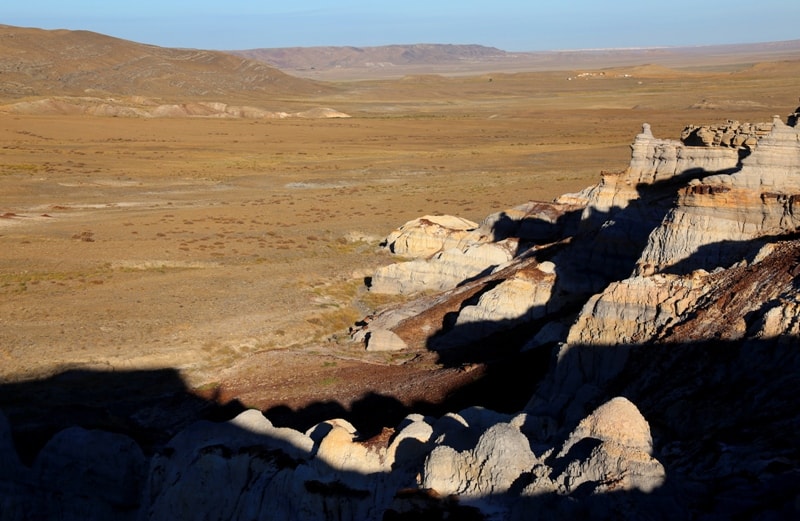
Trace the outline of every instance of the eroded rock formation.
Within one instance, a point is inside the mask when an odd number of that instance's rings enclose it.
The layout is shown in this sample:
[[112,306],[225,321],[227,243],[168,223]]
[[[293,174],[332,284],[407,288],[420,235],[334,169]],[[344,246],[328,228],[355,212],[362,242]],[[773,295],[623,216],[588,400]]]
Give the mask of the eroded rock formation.
[[232,105],[221,102],[160,103],[154,100],[140,96],[133,96],[126,98],[99,98],[87,97],[70,97],[44,98],[32,101],[22,101],[0,106],[0,113],[19,114],[84,114],[102,117],[163,118],[188,118],[193,117],[216,118],[263,119],[305,118],[312,119],[337,118],[347,118],[351,116],[330,108],[317,108],[295,113],[272,111],[250,106]]
[[800,384],[800,212],[800,131],[775,119],[770,125],[741,126],[728,140],[729,125],[710,138],[695,128],[683,142],[655,138],[646,124],[633,143],[630,166],[623,172],[603,175],[598,185],[549,203],[530,203],[491,216],[479,225],[453,217],[426,217],[410,222],[387,238],[385,247],[410,260],[379,270],[372,279],[372,290],[423,295],[381,311],[352,331],[353,340],[370,350],[437,351],[443,364],[487,364],[499,357],[524,365],[526,352],[550,361],[524,408],[499,412],[477,406],[435,417],[413,414],[368,440],[348,421],[332,418],[303,432],[275,426],[258,411],[247,411],[224,423],[198,421],[146,455],[127,435],[73,428],[54,435],[28,466],[17,456],[8,424],[0,415],[0,518],[5,519],[410,519],[414,518],[503,519],[733,518],[790,519],[800,516],[800,451],[795,439],[800,429],[800,409],[794,393]]

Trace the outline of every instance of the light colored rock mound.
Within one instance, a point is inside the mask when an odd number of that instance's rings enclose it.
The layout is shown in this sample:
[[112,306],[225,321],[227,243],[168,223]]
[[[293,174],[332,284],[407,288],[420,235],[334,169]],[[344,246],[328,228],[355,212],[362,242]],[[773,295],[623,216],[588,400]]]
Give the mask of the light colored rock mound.
[[427,291],[443,291],[453,288],[474,277],[487,274],[499,268],[531,246],[556,241],[574,232],[578,225],[580,212],[583,208],[582,199],[577,195],[569,201],[549,203],[531,202],[490,215],[479,224],[453,216],[426,216],[410,221],[390,234],[384,241],[384,246],[397,255],[415,258],[413,261],[386,266],[378,269],[371,280],[370,290],[376,293],[393,294],[412,294]]
[[456,494],[466,498],[476,498],[507,493],[514,482],[518,480],[522,474],[531,470],[538,461],[531,449],[529,440],[515,427],[507,423],[500,423],[491,427],[483,433],[473,449],[458,451],[447,445],[441,445],[435,448],[426,459],[422,479],[422,487],[433,489],[444,495]]
[[317,108],[295,113],[269,111],[255,107],[231,105],[220,102],[192,102],[168,104],[159,104],[150,99],[139,96],[123,99],[110,98],[74,97],[48,98],[32,101],[26,101],[0,106],[0,112],[23,114],[83,114],[107,117],[176,118],[197,117],[255,119],[280,119],[294,117],[311,119],[332,118],[346,118],[350,115],[328,108]]
[[640,450],[649,454],[652,450],[652,440],[649,425],[634,404],[624,397],[616,397],[599,407],[587,417],[583,419],[571,434],[561,450],[560,456],[566,455],[572,447],[581,440],[587,438],[592,438],[605,442],[610,442],[627,447]]
[[339,118],[347,118],[352,117],[345,113],[329,108],[315,108],[308,110],[299,112],[292,114],[296,117],[301,118],[316,119]]
[[460,313],[456,322],[456,326],[472,323],[493,321],[514,320],[522,318],[529,320],[540,318],[547,314],[547,303],[551,300],[555,274],[549,270],[550,264],[537,266],[535,270],[517,272],[514,276],[503,281],[480,296],[477,304],[465,307]]
[[443,250],[459,247],[462,241],[467,237],[473,237],[472,231],[477,228],[478,224],[463,218],[447,215],[434,216],[427,215],[408,222],[389,234],[384,241],[385,247],[395,254],[415,258],[425,258]]
[[523,494],[532,495],[553,490],[560,494],[569,495],[583,488],[591,490],[593,494],[637,490],[649,493],[663,485],[666,475],[663,466],[651,456],[652,442],[649,425],[634,404],[625,398],[616,397],[601,406],[581,421],[568,438],[553,461],[553,468],[564,468],[561,472],[553,472],[549,475],[543,475],[527,486]]
[[477,243],[468,245],[462,249],[452,248],[436,253],[433,257],[388,265],[377,270],[371,278],[370,291],[381,294],[403,294],[407,295],[427,291],[443,291],[451,289],[463,282],[478,275],[487,273],[511,260],[515,254],[518,246],[515,240],[507,240],[495,243]]

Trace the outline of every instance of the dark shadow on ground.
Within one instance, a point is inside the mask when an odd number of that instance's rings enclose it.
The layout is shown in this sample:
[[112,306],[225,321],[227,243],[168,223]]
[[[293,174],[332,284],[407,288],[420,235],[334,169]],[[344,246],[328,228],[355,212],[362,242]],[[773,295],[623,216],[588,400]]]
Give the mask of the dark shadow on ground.
[[229,419],[244,409],[237,401],[222,404],[196,396],[187,388],[177,370],[171,369],[124,371],[112,372],[76,369],[63,372],[44,379],[0,384],[0,408],[11,423],[15,441],[23,461],[31,461],[35,454],[54,433],[72,426],[123,433],[133,438],[146,452],[150,452],[188,424],[201,419]]
[[[593,494],[592,490],[603,482],[590,481],[566,495],[549,492],[527,497],[519,494],[536,479],[534,473],[522,474],[507,493],[482,496],[479,503],[504,507],[512,519],[526,519],[535,514],[551,518],[615,519],[624,518],[673,519],[677,518],[790,519],[798,514],[796,498],[800,492],[800,447],[794,442],[800,429],[800,405],[795,395],[800,382],[800,338],[782,339],[735,341],[711,340],[650,346],[626,345],[607,347],[605,354],[593,346],[576,346],[568,356],[580,357],[583,349],[595,350],[593,356],[624,357],[627,361],[617,377],[603,383],[592,407],[614,396],[625,396],[636,404],[652,427],[655,457],[666,467],[666,483],[649,493],[633,490]],[[26,437],[36,435],[33,419],[43,420],[56,413],[60,423],[125,433],[148,447],[161,465],[178,465],[188,480],[192,472],[211,472],[198,481],[192,481],[192,497],[206,497],[202,504],[204,514],[216,519],[245,519],[235,514],[234,507],[250,501],[263,506],[273,486],[285,486],[286,472],[293,473],[306,496],[281,499],[321,505],[318,519],[354,519],[346,514],[359,511],[359,505],[383,501],[380,512],[371,519],[483,519],[481,512],[464,502],[413,487],[413,475],[421,471],[425,452],[418,452],[422,445],[406,452],[411,467],[396,467],[410,479],[403,487],[377,474],[366,474],[327,467],[324,462],[304,459],[283,439],[274,439],[229,424],[205,441],[202,431],[216,429],[215,422],[194,424],[197,443],[165,449],[172,434],[198,419],[219,414],[222,421],[235,411],[192,395],[173,370],[112,373],[70,372],[40,381],[0,386],[4,409],[14,429],[23,429]],[[377,408],[398,406],[392,398],[371,394],[349,410],[336,410],[319,403],[321,410],[334,416],[351,415],[357,428]],[[65,502],[102,500],[48,492],[37,507],[69,512]],[[277,485],[266,484],[241,463],[243,458],[258,460],[263,472],[285,472]],[[123,391],[139,386],[154,392],[139,404]],[[570,463],[551,454],[542,461],[557,473]],[[570,450],[569,458],[589,455],[595,445]],[[241,476],[229,474],[237,468],[246,473],[246,486],[232,487]],[[395,486],[382,501],[372,487]],[[19,501],[6,496],[8,485],[0,486],[0,500]],[[221,498],[220,490],[227,490],[233,496],[218,502],[208,498]],[[564,439],[562,435],[547,442],[557,449]],[[481,432],[475,432],[473,441],[457,449],[470,450]],[[326,432],[318,431],[312,437],[318,445]],[[509,397],[497,382],[497,398]],[[48,411],[39,408],[43,399],[52,406]],[[127,504],[122,516],[139,506]],[[181,460],[184,450],[190,450],[190,460]],[[543,441],[533,440],[539,455]],[[196,461],[186,468],[181,461]],[[169,486],[182,487],[179,480]]]

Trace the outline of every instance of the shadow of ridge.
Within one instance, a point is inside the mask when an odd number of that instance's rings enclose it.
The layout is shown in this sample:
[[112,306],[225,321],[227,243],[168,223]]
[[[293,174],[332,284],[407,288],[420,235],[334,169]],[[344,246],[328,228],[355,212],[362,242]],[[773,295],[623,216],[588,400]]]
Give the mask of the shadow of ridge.
[[146,453],[151,453],[188,424],[201,419],[230,419],[244,409],[237,401],[221,404],[214,399],[204,399],[188,389],[178,371],[170,368],[152,370],[108,371],[81,369],[71,369],[43,379],[0,384],[0,407],[10,422],[15,443],[23,461],[30,462],[41,448],[56,432],[72,426],[126,434],[135,440]]
[[[562,237],[574,234],[577,229],[583,209],[576,209],[568,210],[558,214],[554,219],[547,215],[542,218],[543,209],[534,207],[528,215],[518,219],[511,218],[504,210],[491,225],[492,242],[497,242],[511,238],[520,240],[516,255],[525,250],[529,245],[554,242]],[[550,208],[556,207],[557,203],[537,203],[539,207]]]
[[[247,512],[279,511],[288,502],[295,514],[314,507],[320,519],[357,519],[365,511],[382,513],[373,519],[437,519],[455,512],[480,520],[478,507],[505,508],[513,519],[525,519],[532,511],[560,516],[586,515],[588,519],[609,519],[620,514],[668,520],[691,513],[748,516],[767,511],[780,515],[796,513],[795,497],[800,490],[800,449],[794,441],[800,426],[800,404],[793,396],[800,382],[800,352],[797,338],[735,342],[712,340],[661,345],[580,346],[566,355],[581,358],[580,351],[591,348],[593,356],[616,358],[624,350],[626,360],[616,379],[595,382],[601,393],[582,405],[587,412],[614,396],[628,396],[651,425],[656,457],[666,468],[666,482],[648,493],[633,489],[592,494],[597,487],[609,487],[603,479],[590,477],[567,494],[544,491],[531,497],[524,491],[538,482],[535,473],[522,473],[507,492],[482,494],[462,501],[419,488],[415,476],[422,471],[431,443],[406,448],[401,457],[409,459],[394,465],[392,474],[344,469],[315,458],[325,431],[312,437],[314,447],[306,453],[281,434],[269,435],[242,424],[199,422],[179,431],[179,436],[159,446],[148,464],[159,466],[155,482],[173,489],[151,489],[136,505],[124,505],[128,514],[140,508],[165,509],[187,508],[181,497],[204,497],[197,505],[212,519],[249,519]],[[129,418],[161,408],[172,414],[179,403],[174,397],[182,387],[175,370],[96,374],[73,371],[40,381],[2,386],[3,405],[21,406],[26,397],[60,398],[61,405],[76,399],[89,400],[89,406],[128,413]],[[127,395],[122,389],[144,384],[155,387],[143,410],[117,400]],[[375,407],[398,405],[390,396],[367,396],[360,405],[366,415]],[[66,493],[39,497],[40,509],[55,503],[59,509],[76,498]],[[569,453],[569,457],[589,457],[598,443],[589,441]],[[555,473],[567,470],[569,462],[552,457],[545,461]],[[194,407],[213,409],[217,405],[194,396]],[[540,438],[527,434],[538,455],[543,453]],[[71,399],[63,399],[63,386],[72,388]],[[573,425],[564,424],[561,432],[572,430]],[[559,439],[547,443],[558,450]],[[457,443],[445,437],[441,444]]]
[[[778,518],[796,519],[800,513],[800,446],[796,442],[796,433],[800,431],[800,405],[795,391],[800,385],[800,336],[783,336],[769,339],[720,340],[712,339],[667,344],[654,349],[646,345],[631,346],[628,362],[620,373],[606,386],[607,393],[626,396],[638,407],[650,424],[656,453],[669,474],[682,476],[700,505],[704,496],[715,497],[719,511],[731,518],[751,518],[768,511],[778,512]],[[704,483],[701,476],[708,476]]]
[[344,419],[358,429],[359,439],[365,440],[381,434],[384,428],[391,428],[399,423],[404,417],[413,412],[424,414],[437,414],[445,405],[419,401],[407,404],[392,396],[370,391],[357,400],[347,405],[335,400],[318,401],[294,409],[286,405],[275,405],[262,412],[275,426],[292,428],[304,433],[319,423],[333,419]]
[[[116,372],[70,371],[41,380],[0,386],[3,409],[13,429],[22,420],[43,420],[41,409],[25,411],[26,397],[31,405],[55,399],[50,413],[62,405],[64,418],[77,413],[61,433],[58,451],[48,451],[46,464],[35,473],[6,466],[0,473],[0,505],[12,514],[21,514],[24,519],[71,519],[73,513],[84,519],[160,519],[176,515],[202,516],[211,519],[252,519],[255,512],[270,512],[271,519],[299,519],[309,515],[317,519],[487,519],[482,509],[512,508],[521,501],[525,509],[548,505],[560,513],[571,500],[552,494],[522,500],[506,493],[483,494],[470,499],[439,495],[436,491],[419,488],[416,478],[432,445],[405,439],[396,450],[401,462],[392,466],[391,472],[347,470],[316,457],[321,441],[329,431],[323,429],[310,434],[314,446],[309,452],[276,429],[273,435],[263,433],[257,424],[222,422],[228,417],[200,418],[196,411],[220,412],[216,403],[191,395],[174,370]],[[119,438],[83,437],[68,427],[75,427],[124,434],[152,443],[152,436],[141,437],[141,415],[171,416],[184,405],[189,409],[165,425],[178,432],[168,440],[163,440],[142,460],[122,452],[103,462],[108,449],[97,442],[121,443]],[[352,409],[398,405],[390,396],[370,395]],[[139,408],[127,391],[139,385],[147,386]],[[646,496],[625,493],[623,504],[630,506]],[[147,428],[155,429],[166,424],[156,422]],[[609,496],[603,503],[620,501]],[[594,509],[601,500],[593,497]],[[388,445],[391,437],[379,442]],[[127,431],[134,424],[134,432]]]
[[698,269],[703,269],[707,271],[712,271],[717,268],[728,268],[742,261],[749,266],[757,266],[754,261],[765,245],[797,240],[800,239],[800,231],[779,234],[769,234],[747,240],[723,240],[703,245],[689,256],[659,270],[662,274],[687,275]]
[[[416,399],[401,400],[392,395],[374,391],[369,392],[347,405],[335,400],[317,401],[301,407],[293,408],[286,405],[275,405],[262,412],[276,427],[286,427],[305,432],[322,422],[332,419],[345,419],[358,430],[358,439],[364,441],[382,435],[400,425],[409,414],[417,414],[430,417],[440,417],[449,413],[477,406],[503,413],[515,413],[523,408],[532,390],[532,386],[538,379],[514,379],[514,383],[496,381],[494,375],[518,370],[525,365],[517,361],[505,371],[497,370],[487,373],[479,369],[469,382],[448,390],[436,401]],[[499,386],[503,386],[503,393],[496,392]]]

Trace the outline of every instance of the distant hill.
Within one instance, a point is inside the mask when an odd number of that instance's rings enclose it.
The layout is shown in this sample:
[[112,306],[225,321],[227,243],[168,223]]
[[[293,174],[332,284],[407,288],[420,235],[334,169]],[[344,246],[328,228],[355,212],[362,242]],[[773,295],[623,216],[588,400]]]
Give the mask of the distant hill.
[[305,79],[296,78],[264,63],[217,51],[165,48],[137,43],[86,31],[46,30],[0,25],[0,97],[8,99],[28,96],[85,95],[135,95],[164,97],[216,99],[233,94],[255,97],[294,96],[310,95],[330,90],[329,86]]
[[371,47],[298,47],[233,51],[231,53],[272,64],[276,67],[284,69],[327,69],[339,67],[373,67],[407,65],[431,65],[470,62],[488,62],[505,59],[510,53],[496,48],[477,45],[416,44],[412,45],[394,45]]
[[478,74],[488,72],[502,72],[570,70],[654,64],[669,67],[718,67],[727,65],[800,58],[800,39],[782,42],[684,47],[667,47],[624,49],[598,49],[531,52],[508,52],[497,48],[474,45],[421,44],[368,47],[305,47],[271,48],[229,51],[233,54],[267,63],[288,73],[303,77],[328,80],[399,77],[410,74],[430,73],[439,74]]

